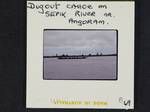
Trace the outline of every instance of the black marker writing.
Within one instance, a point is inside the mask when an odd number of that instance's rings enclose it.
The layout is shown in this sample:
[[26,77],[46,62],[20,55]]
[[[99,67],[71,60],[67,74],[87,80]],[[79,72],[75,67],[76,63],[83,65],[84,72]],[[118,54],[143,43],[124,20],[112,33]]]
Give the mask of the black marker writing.
[[57,10],[59,8],[60,4],[56,2],[52,4],[35,4],[31,2],[29,2],[28,1],[27,8],[34,9],[38,9],[39,11],[38,12],[42,14],[44,14],[44,10],[47,9],[53,9]]
[[54,17],[61,16],[65,18],[66,18],[66,12],[61,12],[55,11],[49,12],[51,11],[46,11],[45,13],[46,17]]
[[75,16],[83,17],[84,16],[95,16],[96,12],[95,14],[95,11],[90,12],[86,12],[78,11],[78,9],[75,13]]

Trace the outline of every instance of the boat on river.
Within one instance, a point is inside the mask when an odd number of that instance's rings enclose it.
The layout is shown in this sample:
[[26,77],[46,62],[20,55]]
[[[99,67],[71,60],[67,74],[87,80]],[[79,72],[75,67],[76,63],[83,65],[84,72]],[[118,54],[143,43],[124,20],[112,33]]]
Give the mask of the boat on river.
[[84,56],[60,56],[56,58],[60,59],[86,59],[88,57]]

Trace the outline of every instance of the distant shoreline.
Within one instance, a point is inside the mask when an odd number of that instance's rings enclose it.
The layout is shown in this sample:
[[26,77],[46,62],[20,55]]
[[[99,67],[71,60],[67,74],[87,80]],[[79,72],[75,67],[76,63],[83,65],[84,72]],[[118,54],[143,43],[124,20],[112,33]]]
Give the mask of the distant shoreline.
[[104,54],[102,55],[67,55],[53,56],[43,56],[43,58],[62,58],[65,57],[63,58],[67,57],[65,58],[70,57],[98,57],[111,56],[117,56],[117,54]]

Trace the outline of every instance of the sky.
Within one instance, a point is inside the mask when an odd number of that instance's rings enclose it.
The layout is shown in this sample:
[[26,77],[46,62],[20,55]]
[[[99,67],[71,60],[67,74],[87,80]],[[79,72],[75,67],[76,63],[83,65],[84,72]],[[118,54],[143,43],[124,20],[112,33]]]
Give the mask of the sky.
[[66,54],[71,55],[78,55],[83,54],[85,55],[90,53],[93,54],[99,53],[108,54],[116,54],[116,43],[117,35],[115,30],[44,30],[44,34],[43,38],[44,42],[44,56],[52,56],[57,54],[58,55]]

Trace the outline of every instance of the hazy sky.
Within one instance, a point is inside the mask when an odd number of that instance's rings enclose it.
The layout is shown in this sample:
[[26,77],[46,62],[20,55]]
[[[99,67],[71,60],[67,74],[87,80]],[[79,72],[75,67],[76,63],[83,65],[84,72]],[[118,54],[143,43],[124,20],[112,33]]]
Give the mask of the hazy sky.
[[96,54],[97,52],[101,53],[106,54],[116,53],[116,31],[114,30],[76,30],[45,30],[43,40],[44,38],[44,56],[49,56],[59,54],[57,55],[67,54],[74,55],[83,54],[87,54],[91,53],[92,54]]

